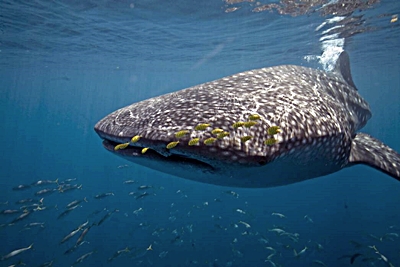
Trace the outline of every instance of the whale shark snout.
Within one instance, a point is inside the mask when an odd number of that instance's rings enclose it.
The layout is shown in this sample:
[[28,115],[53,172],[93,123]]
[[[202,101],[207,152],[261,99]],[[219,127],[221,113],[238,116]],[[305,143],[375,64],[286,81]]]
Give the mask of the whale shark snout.
[[105,148],[115,154],[138,164],[183,178],[201,182],[226,186],[249,187],[267,187],[285,185],[329,174],[359,163],[371,166],[400,180],[400,155],[373,137],[358,132],[367,122],[371,116],[369,105],[358,93],[351,76],[349,59],[347,53],[343,52],[340,56],[334,72],[330,73],[300,66],[287,65],[251,70],[136,103],[113,112],[95,124],[95,130],[102,139]]

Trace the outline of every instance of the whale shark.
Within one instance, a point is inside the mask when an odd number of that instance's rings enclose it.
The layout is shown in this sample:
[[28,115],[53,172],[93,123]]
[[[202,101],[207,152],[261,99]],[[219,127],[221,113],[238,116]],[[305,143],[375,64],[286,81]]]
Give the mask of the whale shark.
[[94,129],[103,141],[104,148],[113,153],[137,164],[179,177],[199,182],[223,186],[253,188],[273,187],[287,185],[330,174],[357,164],[365,164],[383,172],[400,181],[400,154],[369,134],[359,132],[371,117],[371,112],[368,104],[360,95],[352,79],[348,54],[344,50],[338,58],[334,70],[330,72],[294,65],[284,65],[251,70],[243,72],[175,92],[148,99],[119,109],[106,116],[95,125]]

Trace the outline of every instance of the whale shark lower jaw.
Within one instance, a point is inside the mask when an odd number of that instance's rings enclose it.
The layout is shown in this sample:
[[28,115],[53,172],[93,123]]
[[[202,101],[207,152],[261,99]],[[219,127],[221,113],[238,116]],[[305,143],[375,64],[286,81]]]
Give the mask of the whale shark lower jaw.
[[[336,164],[332,164],[328,167],[326,160],[318,161],[313,162],[313,169],[309,171],[309,166],[299,157],[301,153],[297,153],[297,158],[288,156],[281,159],[277,159],[267,165],[263,162],[242,164],[238,162],[221,160],[212,162],[199,158],[185,156],[184,153],[169,153],[161,149],[157,151],[157,146],[154,146],[143,154],[142,151],[144,147],[131,145],[124,149],[115,151],[115,146],[120,144],[112,141],[104,140],[103,145],[107,150],[119,156],[137,164],[172,175],[199,182],[223,186],[252,188],[274,187],[299,182],[311,178],[328,174],[339,170],[341,166]],[[301,172],[306,172],[308,177],[306,179]],[[294,168],[285,168],[289,165],[297,166]],[[322,146],[320,151],[324,151]]]
[[348,56],[344,51],[340,56],[334,72],[330,73],[299,66],[287,65],[251,70],[168,94],[142,101],[120,109],[108,115],[95,125],[95,130],[102,139],[106,149],[124,158],[141,165],[176,176],[205,183],[227,186],[256,188],[286,185],[329,174],[359,163],[367,164],[400,180],[400,155],[372,137],[357,133],[366,123],[371,116],[368,104],[359,94],[352,80]]

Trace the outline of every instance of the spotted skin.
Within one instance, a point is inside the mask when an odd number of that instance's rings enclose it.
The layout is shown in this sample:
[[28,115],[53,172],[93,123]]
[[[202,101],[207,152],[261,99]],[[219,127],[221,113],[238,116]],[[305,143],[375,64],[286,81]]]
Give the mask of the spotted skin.
[[[358,138],[356,132],[363,127],[371,116],[368,104],[359,94],[352,81],[347,53],[343,52],[339,58],[335,71],[331,73],[299,66],[287,65],[251,70],[168,94],[142,101],[118,110],[105,117],[96,124],[95,130],[104,141],[105,148],[127,159],[142,165],[188,179],[219,185],[245,187],[269,187],[289,184],[335,172],[345,167],[358,163],[366,163],[383,171],[399,180],[399,165],[392,164],[400,159],[399,155],[392,150],[382,150],[378,148],[375,152],[390,153],[383,159],[391,161],[385,164],[378,164],[379,157],[365,159],[362,153],[355,153],[362,150],[365,138]],[[205,146],[204,140],[214,137],[212,130],[218,128],[230,134]],[[113,151],[112,146],[129,141],[132,137],[141,136],[139,141],[122,150]],[[239,122],[248,122],[252,116],[259,116],[258,122],[250,127],[233,127]],[[177,141],[175,134],[180,131],[187,131],[187,134],[179,138],[179,145],[171,149],[165,148],[168,143]],[[280,130],[272,135],[268,135],[268,129],[273,126],[278,126]],[[150,147],[149,151],[144,155],[135,152],[144,147]],[[196,137],[201,141],[189,147],[188,142]],[[196,130],[198,124],[210,124],[206,129]],[[276,144],[266,145],[265,141],[274,138]],[[381,146],[378,140],[369,145]],[[250,140],[242,142],[245,136],[251,136]],[[353,140],[357,140],[357,146],[353,144]]]
[[358,133],[353,140],[351,152],[349,160],[350,162],[355,164],[360,163],[366,164],[370,166],[375,168],[395,177],[400,177],[400,155],[395,151],[380,141],[374,138],[367,134],[362,133]]

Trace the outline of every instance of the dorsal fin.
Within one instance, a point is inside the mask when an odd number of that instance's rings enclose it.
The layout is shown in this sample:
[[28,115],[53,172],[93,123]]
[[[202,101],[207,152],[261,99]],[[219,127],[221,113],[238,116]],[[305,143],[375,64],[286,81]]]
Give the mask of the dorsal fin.
[[334,71],[342,76],[345,81],[356,90],[358,90],[357,89],[353,81],[350,68],[350,61],[347,52],[343,51],[340,55],[336,63]]
[[391,176],[400,181],[400,155],[395,151],[380,141],[374,138],[367,134],[362,133],[358,133],[355,137],[352,142],[351,150],[349,159],[349,163],[358,164],[365,164],[377,169]]

